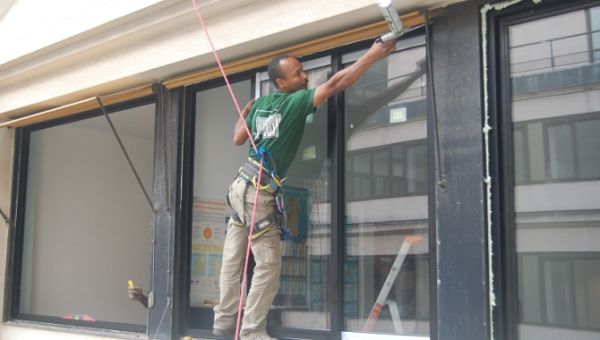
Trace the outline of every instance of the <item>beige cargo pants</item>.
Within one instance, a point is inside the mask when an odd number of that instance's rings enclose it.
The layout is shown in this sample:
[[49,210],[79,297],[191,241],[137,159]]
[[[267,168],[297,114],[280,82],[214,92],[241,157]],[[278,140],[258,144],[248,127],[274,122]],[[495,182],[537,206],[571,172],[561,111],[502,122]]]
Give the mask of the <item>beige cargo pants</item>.
[[[267,338],[266,327],[267,313],[278,291],[282,250],[279,227],[274,221],[271,230],[252,241],[251,248],[256,264],[254,270],[250,289],[247,295],[240,334],[241,340],[260,338]],[[213,328],[221,330],[230,330],[235,329],[237,318],[237,313],[240,296],[241,278],[248,239],[248,228],[235,225],[230,219],[225,239],[220,280],[220,303],[214,307],[215,316]],[[238,178],[230,186],[228,196],[233,210],[248,224],[250,223],[256,190],[250,183],[247,189],[245,180]],[[259,190],[258,203],[256,209],[255,223],[274,213],[274,196]]]

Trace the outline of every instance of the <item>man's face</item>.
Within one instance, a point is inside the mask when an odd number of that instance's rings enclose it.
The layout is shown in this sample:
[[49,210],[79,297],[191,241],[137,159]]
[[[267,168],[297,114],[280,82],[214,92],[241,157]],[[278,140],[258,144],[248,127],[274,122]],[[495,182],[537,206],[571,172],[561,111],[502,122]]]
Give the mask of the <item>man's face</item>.
[[281,60],[279,65],[283,78],[279,78],[276,80],[279,90],[290,93],[296,91],[300,89],[307,88],[308,84],[308,77],[307,73],[303,69],[302,65],[296,58],[290,57],[289,58]]

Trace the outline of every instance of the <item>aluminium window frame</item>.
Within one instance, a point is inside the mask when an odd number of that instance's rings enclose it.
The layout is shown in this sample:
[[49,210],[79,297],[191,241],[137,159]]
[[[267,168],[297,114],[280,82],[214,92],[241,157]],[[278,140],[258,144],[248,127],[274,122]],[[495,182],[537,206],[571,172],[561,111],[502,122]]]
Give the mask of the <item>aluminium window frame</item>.
[[[328,156],[331,160],[329,198],[331,205],[331,243],[332,255],[330,260],[326,287],[327,293],[330,297],[328,310],[331,318],[331,327],[327,330],[320,330],[281,328],[270,330],[274,337],[287,337],[310,338],[315,340],[336,339],[351,337],[355,334],[376,339],[377,335],[344,331],[344,289],[340,289],[334,283],[344,282],[344,258],[345,188],[345,147],[344,132],[345,126],[344,113],[344,92],[327,100],[328,116],[328,134]],[[181,213],[180,227],[181,233],[179,240],[182,272],[179,286],[181,303],[178,312],[181,316],[179,323],[180,335],[187,335],[212,338],[211,330],[188,328],[189,307],[189,265],[191,250],[191,205],[193,193],[192,183],[193,177],[193,157],[195,126],[195,95],[200,91],[225,85],[221,77],[185,87],[185,115],[182,126],[180,184],[182,192],[180,205]],[[399,339],[436,339],[436,300],[437,288],[434,283],[436,275],[435,224],[435,174],[434,163],[433,122],[430,113],[429,85],[427,85],[426,103],[427,109],[427,138],[418,140],[419,144],[426,140],[427,178],[428,211],[429,257],[429,305],[430,337],[414,337],[403,335],[387,335]],[[372,41],[368,40],[324,51],[299,58],[301,62],[319,60],[324,57],[331,57],[331,74],[343,69],[342,56],[352,52],[358,52],[371,46]],[[264,80],[266,68],[262,67],[230,76],[230,83],[251,78],[254,98],[260,87],[260,81]],[[404,39],[418,38],[425,33],[424,28],[407,33]],[[424,41],[398,50],[397,52],[425,45]]]
[[[24,314],[19,311],[24,234],[25,207],[31,132],[37,131],[91,118],[103,116],[102,111],[98,108],[70,116],[27,126],[17,128],[15,132],[15,144],[14,149],[11,215],[15,217],[9,231],[8,242],[5,294],[4,317],[3,321],[17,325],[27,325],[40,328],[80,333],[107,335],[137,333],[145,333],[149,325],[138,325],[114,322],[98,322],[91,323],[83,321],[65,320],[59,317],[40,315]],[[158,102],[154,95],[150,95],[114,105],[106,106],[110,113],[114,113],[143,105],[154,104],[155,108],[154,150],[153,163],[155,168],[156,163],[157,141],[157,133],[159,126],[159,117]],[[156,169],[154,169],[152,184],[156,181]]]
[[[492,131],[497,131],[490,139],[492,155],[491,160],[492,192],[498,193],[492,203],[492,238],[493,242],[492,250],[495,255],[490,265],[496,279],[494,283],[494,293],[496,297],[496,306],[493,311],[492,319],[495,325],[494,337],[504,339],[517,339],[521,313],[518,294],[518,264],[516,248],[516,232],[514,198],[514,189],[517,183],[514,175],[513,142],[511,114],[511,105],[512,83],[510,76],[508,32],[509,26],[567,13],[575,10],[588,9],[599,2],[592,0],[575,0],[567,2],[558,0],[547,0],[540,4],[526,2],[517,4],[501,11],[491,12],[488,18],[489,63],[488,82],[490,97],[488,101]],[[526,177],[530,180],[529,172]]]
[[[173,307],[173,313],[177,313],[178,319],[174,321],[178,330],[175,335],[180,336],[188,335],[195,337],[212,338],[212,330],[189,327],[189,320],[191,313],[190,299],[191,261],[193,204],[194,157],[195,153],[196,99],[199,92],[216,88],[226,85],[225,80],[221,77],[183,87],[183,103],[184,107],[182,121],[180,127],[179,150],[178,185],[179,183],[178,194],[179,198],[178,207],[178,236],[176,240],[178,252],[178,283],[174,288],[179,301],[178,305]],[[250,80],[250,98],[254,98],[256,83],[253,69],[237,74],[228,76],[230,84]],[[245,103],[238,103],[244,106]]]

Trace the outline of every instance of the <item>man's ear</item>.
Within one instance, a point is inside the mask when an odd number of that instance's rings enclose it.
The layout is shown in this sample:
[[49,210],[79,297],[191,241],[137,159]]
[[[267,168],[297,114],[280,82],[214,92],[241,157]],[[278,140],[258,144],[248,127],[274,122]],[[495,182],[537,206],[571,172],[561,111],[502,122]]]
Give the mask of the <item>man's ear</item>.
[[277,89],[284,90],[283,85],[284,87],[285,83],[283,79],[279,78],[277,78],[276,80],[275,78],[276,87]]

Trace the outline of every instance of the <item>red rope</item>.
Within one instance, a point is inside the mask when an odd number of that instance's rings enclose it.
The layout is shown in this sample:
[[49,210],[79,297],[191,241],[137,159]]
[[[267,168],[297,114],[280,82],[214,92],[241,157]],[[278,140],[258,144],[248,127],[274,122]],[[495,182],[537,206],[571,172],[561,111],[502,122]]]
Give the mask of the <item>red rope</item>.
[[[254,202],[250,224],[250,229],[247,246],[244,267],[242,275],[242,282],[240,288],[240,296],[237,317],[235,336],[235,340],[239,338],[242,309],[244,302],[245,290],[247,279],[247,272],[249,260],[249,255],[252,242],[253,228],[255,221],[259,190],[258,186],[260,186],[263,169],[263,160],[261,156],[261,159],[258,173],[257,186],[255,193]],[[240,118],[244,123],[244,127],[252,146],[257,154],[259,154],[257,147],[252,138],[252,136],[235,95],[215,48],[196,0],[192,0],[195,10],[197,16],[210,45],[214,57],[218,65]]]
[[[237,340],[239,336],[241,320],[242,308],[244,300],[246,284],[247,280],[247,270],[249,262],[249,255],[251,247],[253,231],[253,227],[255,222],[256,211],[259,193],[260,189],[257,187],[255,191],[253,208],[251,217],[248,240],[245,259],[244,268],[242,277],[242,281],[240,289],[240,300],[238,308],[237,321],[236,325],[235,340]],[[258,176],[257,182],[257,186],[259,186],[261,182],[263,162],[263,159],[261,159]]]
[[204,20],[203,16],[201,15],[199,7],[196,0],[192,0],[195,10],[196,15],[198,18],[209,43],[214,57],[219,67],[221,73],[225,81],[231,97],[238,113],[240,117],[244,122],[244,126],[249,139],[257,155],[258,151],[256,145],[251,136],[252,136],[250,130],[245,122],[245,118],[243,115],[236,97],[228,78],[225,72],[219,57],[217,53]]

